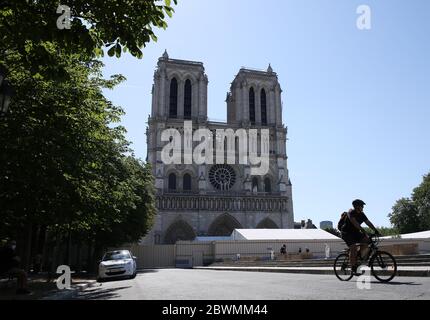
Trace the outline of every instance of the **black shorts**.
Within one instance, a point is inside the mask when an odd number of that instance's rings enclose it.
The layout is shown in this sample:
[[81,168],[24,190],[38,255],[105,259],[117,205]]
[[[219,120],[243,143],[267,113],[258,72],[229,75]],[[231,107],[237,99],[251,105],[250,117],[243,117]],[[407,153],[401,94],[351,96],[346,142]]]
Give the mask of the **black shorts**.
[[365,241],[365,236],[363,233],[356,231],[358,232],[342,232],[342,238],[346,243],[348,247],[354,244],[359,243],[367,243],[366,239]]

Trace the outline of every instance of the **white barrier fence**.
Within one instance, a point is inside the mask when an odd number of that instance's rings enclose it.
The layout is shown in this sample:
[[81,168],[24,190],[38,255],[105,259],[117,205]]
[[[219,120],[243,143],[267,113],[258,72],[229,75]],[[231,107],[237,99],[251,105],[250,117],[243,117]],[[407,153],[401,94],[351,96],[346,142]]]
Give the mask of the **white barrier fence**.
[[[198,242],[186,241],[179,241],[174,245],[143,245],[135,244],[126,246],[121,248],[131,250],[137,258],[138,268],[167,268],[180,267],[185,268],[206,265],[218,261],[222,261],[227,259],[236,260],[239,254],[241,259],[251,258],[266,259],[270,259],[271,251],[279,253],[281,248],[285,243],[288,254],[297,254],[300,248],[303,254],[308,249],[313,258],[324,258],[326,254],[326,245],[330,246],[331,257],[333,257],[346,248],[344,241],[340,239],[338,240],[277,240],[273,241],[261,240],[253,241],[253,240]],[[381,239],[379,246],[389,248],[404,246],[402,247],[416,248],[415,253],[430,253],[430,239]]]

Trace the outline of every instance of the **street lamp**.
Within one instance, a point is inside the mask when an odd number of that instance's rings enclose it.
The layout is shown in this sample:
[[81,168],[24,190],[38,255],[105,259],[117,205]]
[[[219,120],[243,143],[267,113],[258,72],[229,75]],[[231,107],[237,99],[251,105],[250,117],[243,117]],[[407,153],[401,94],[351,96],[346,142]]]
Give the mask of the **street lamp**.
[[6,70],[4,67],[0,66],[0,116],[5,116],[8,110],[13,92],[11,85],[10,85],[8,80],[5,80],[6,74]]

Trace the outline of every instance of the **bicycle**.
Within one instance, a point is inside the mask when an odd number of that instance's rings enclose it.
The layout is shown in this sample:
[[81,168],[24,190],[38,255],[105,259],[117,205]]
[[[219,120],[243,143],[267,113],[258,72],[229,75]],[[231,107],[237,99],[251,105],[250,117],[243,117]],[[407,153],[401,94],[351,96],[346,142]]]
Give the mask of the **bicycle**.
[[[381,282],[389,282],[394,278],[397,272],[397,264],[395,258],[389,253],[378,249],[379,238],[375,233],[369,236],[370,241],[368,247],[367,255],[365,257],[361,257],[361,250],[358,251],[357,258],[360,265],[366,264],[371,269],[371,273],[375,278]],[[334,264],[334,271],[337,278],[342,281],[348,281],[352,279],[353,275],[349,259],[349,255],[350,249],[348,248],[336,257]]]

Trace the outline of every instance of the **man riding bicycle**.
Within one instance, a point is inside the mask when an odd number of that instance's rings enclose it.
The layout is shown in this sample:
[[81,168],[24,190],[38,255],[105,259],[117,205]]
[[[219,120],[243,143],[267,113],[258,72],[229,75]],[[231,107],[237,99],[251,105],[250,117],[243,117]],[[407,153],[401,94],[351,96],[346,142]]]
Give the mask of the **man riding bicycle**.
[[361,225],[363,222],[373,230],[375,231],[375,234],[380,235],[380,233],[368,219],[363,210],[365,203],[361,199],[357,199],[352,202],[354,209],[350,209],[343,220],[343,225],[340,229],[342,238],[346,243],[349,248],[350,256],[351,269],[353,274],[357,274],[357,269],[358,265],[357,260],[357,243],[360,247],[361,256],[365,258],[370,240],[366,233],[364,229]]

